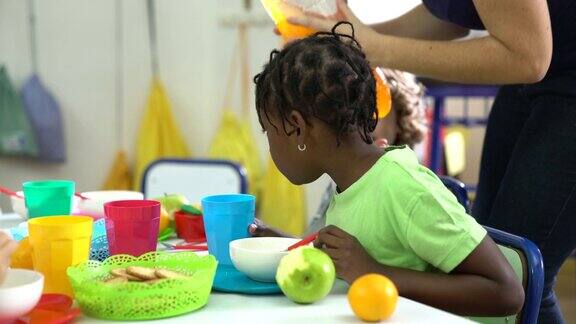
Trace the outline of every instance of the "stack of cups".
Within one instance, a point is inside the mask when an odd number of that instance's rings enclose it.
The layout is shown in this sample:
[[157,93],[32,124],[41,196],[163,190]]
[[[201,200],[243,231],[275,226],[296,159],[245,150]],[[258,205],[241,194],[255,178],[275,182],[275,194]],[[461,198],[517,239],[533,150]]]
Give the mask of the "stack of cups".
[[29,239],[32,251],[34,269],[42,273],[45,277],[44,293],[59,293],[72,296],[72,290],[67,278],[66,271],[68,267],[84,262],[88,260],[92,231],[93,221],[91,217],[81,216],[71,216],[72,201],[75,190],[75,182],[65,180],[47,180],[45,181],[31,181],[23,183],[23,188],[26,205],[30,219],[28,223],[29,229]]

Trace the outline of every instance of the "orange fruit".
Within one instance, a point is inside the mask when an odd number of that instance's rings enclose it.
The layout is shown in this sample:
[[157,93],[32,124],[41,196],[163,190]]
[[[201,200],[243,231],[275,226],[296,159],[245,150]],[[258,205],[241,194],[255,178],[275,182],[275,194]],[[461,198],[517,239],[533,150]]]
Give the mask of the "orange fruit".
[[31,246],[29,242],[29,238],[27,237],[20,241],[16,250],[11,257],[11,267],[15,268],[28,269],[33,270],[32,251]]
[[169,226],[170,222],[170,216],[166,209],[163,207],[161,207],[160,219],[159,224],[159,233],[160,233],[165,230]]
[[378,321],[386,319],[390,317],[396,308],[398,297],[398,292],[396,287],[392,281],[383,275],[375,274],[367,274],[354,281],[348,292],[348,301],[353,311],[357,317],[365,321]]

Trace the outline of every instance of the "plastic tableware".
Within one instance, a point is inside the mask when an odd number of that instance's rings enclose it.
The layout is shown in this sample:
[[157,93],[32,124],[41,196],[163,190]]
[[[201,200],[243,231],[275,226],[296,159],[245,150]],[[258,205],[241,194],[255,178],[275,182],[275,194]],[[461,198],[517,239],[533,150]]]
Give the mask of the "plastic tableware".
[[33,264],[36,271],[41,272],[45,277],[45,282],[44,293],[60,293],[72,296],[72,291],[66,276],[66,269],[70,266],[75,265],[88,260],[92,232],[93,218],[85,216],[53,216],[35,218],[28,221],[29,227],[29,238],[32,249]]
[[254,280],[264,282],[276,282],[275,278],[277,269],[281,259],[290,252],[286,249],[291,245],[296,244],[299,240],[294,238],[276,237],[251,237],[230,242],[230,255],[235,268]]
[[145,198],[141,192],[133,191],[122,191],[104,190],[102,191],[97,191],[83,192],[82,195],[88,199],[78,201],[78,209],[81,214],[94,217],[96,219],[102,218],[105,216],[104,209],[104,204],[108,202],[122,200],[141,200]]
[[109,249],[107,237],[106,232],[105,219],[100,219],[95,221],[93,227],[93,232],[91,245],[90,252],[90,260],[104,261],[105,259],[109,257]]
[[299,247],[307,245],[314,241],[318,236],[318,232],[311,234],[303,239],[288,247],[286,251],[290,251]]
[[[18,191],[17,194],[19,196],[10,196],[11,205],[13,212],[21,216],[22,218],[27,219],[29,218],[28,212],[25,201],[24,196],[24,191]],[[77,208],[80,198],[73,196],[72,199],[72,214],[78,214],[82,216],[89,216],[82,213],[78,213]]]
[[218,195],[205,197],[202,202],[205,231],[207,239],[209,252],[216,257],[220,265],[232,265],[229,252],[229,243],[234,240],[249,237],[248,226],[253,223],[255,210],[255,197],[251,195],[239,194],[233,194],[231,195]]
[[25,203],[27,208],[29,217],[31,218],[43,216],[64,215],[69,215],[72,211],[72,197],[74,196],[75,188],[75,184],[73,181],[63,180],[44,180],[42,181],[30,181],[23,183],[23,190],[25,199]]
[[232,293],[238,293],[252,295],[267,295],[282,294],[281,290],[276,283],[268,282],[260,282],[250,279],[246,275],[239,271],[232,265],[219,265],[214,279],[213,288],[218,291]]
[[299,26],[288,23],[287,18],[303,16],[305,14],[312,14],[327,17],[335,16],[337,12],[336,0],[318,0],[314,1],[298,0],[260,0],[269,15],[275,23],[280,33],[286,41],[296,38],[300,38],[308,36],[314,33],[315,30],[307,27]]
[[191,215],[187,213],[182,211],[174,212],[174,218],[175,222],[176,230],[178,237],[187,241],[205,240],[206,238],[203,219],[202,215]]
[[160,215],[160,202],[152,200],[123,200],[105,203],[104,206],[106,217],[106,229],[110,255],[123,254],[127,254],[137,256],[156,250],[157,245]]
[[[192,252],[169,253],[165,252],[153,252],[137,257],[122,255],[112,256],[104,262],[90,261],[68,269],[68,275],[74,289],[76,299],[84,314],[93,317],[116,320],[142,320],[155,319],[179,315],[193,311],[206,305],[211,291],[217,262],[213,256],[205,256],[201,257]],[[136,282],[130,282],[114,285],[107,284],[102,281],[108,277],[111,269],[128,267],[126,266],[138,266],[168,269],[180,272],[190,277],[184,278],[167,279],[158,282],[145,284]]]
[[8,269],[4,282],[0,286],[0,323],[5,319],[12,319],[17,318],[27,313],[36,306],[41,296],[44,283],[44,277],[41,273],[30,270],[22,269]]

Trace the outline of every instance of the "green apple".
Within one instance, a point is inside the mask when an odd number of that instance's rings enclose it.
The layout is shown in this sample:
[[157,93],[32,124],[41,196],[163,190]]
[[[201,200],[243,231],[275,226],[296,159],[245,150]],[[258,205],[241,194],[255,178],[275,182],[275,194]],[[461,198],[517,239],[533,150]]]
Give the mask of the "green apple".
[[283,293],[290,299],[296,303],[307,304],[315,302],[325,297],[331,291],[335,278],[335,268],[331,258],[321,250],[308,246],[293,250],[281,259],[276,275],[276,280]]
[[153,199],[159,201],[169,214],[173,220],[173,215],[176,211],[180,210],[183,205],[189,204],[188,200],[185,196],[178,194],[165,194],[164,196]]

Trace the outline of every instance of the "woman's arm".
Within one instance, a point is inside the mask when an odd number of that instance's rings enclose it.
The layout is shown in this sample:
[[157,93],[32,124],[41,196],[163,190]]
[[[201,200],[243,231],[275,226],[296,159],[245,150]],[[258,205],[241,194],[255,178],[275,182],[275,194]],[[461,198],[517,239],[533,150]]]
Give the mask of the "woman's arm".
[[336,227],[330,226],[321,231],[319,237],[314,244],[325,251],[334,261],[338,276],[350,283],[362,275],[369,273],[380,273],[390,278],[396,285],[401,295],[428,305],[462,315],[491,316],[503,316],[517,313],[523,305],[524,295],[523,289],[514,272],[493,241],[487,236],[450,274],[417,271],[387,266],[380,264],[370,257],[356,238]]
[[[463,83],[498,84],[535,83],[545,76],[551,60],[552,52],[552,35],[546,0],[525,1],[521,0],[473,0],[478,12],[490,35],[482,38],[460,41],[433,41],[379,34],[371,28],[361,23],[343,2],[339,0],[339,8],[342,13],[355,27],[356,35],[373,65],[401,70],[441,80]],[[309,26],[319,30],[330,30],[336,21],[327,20],[308,16],[289,19],[291,23]]]
[[394,19],[380,23],[370,25],[370,27],[379,33],[388,35],[426,40],[452,40],[464,37],[469,34],[469,30],[456,25],[449,22],[443,21],[432,15],[424,5],[420,4],[405,14]]

